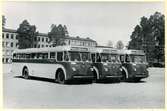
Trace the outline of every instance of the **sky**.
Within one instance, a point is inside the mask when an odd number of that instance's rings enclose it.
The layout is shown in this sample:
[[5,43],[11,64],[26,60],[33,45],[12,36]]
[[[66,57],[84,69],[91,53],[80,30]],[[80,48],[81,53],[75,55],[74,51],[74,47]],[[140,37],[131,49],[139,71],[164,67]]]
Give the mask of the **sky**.
[[66,25],[70,36],[79,36],[83,38],[87,38],[88,37],[96,41],[100,45],[107,45],[108,41],[112,41],[115,46],[117,41],[121,40],[126,46],[129,40],[130,42],[130,36],[133,31],[135,26],[140,23],[140,20],[142,16],[148,17],[153,14],[157,11],[164,14],[165,10],[163,2],[20,2],[4,2],[2,5],[2,11],[6,18],[6,23],[5,28],[16,29],[20,26],[19,25],[23,20],[27,19],[30,24],[36,26],[38,31],[42,33],[48,33],[50,30],[51,24],[59,24]]

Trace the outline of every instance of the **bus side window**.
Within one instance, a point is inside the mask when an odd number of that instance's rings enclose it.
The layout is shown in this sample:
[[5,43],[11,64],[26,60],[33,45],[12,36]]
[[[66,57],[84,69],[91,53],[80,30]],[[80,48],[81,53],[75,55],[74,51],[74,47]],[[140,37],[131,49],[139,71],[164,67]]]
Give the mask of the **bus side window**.
[[95,54],[91,54],[92,63],[93,62],[95,62]]
[[96,62],[101,62],[101,58],[99,53],[97,53],[96,56]]
[[13,54],[13,59],[16,59],[16,54]]
[[123,62],[124,62],[124,55],[120,55],[120,61]]
[[57,59],[58,61],[62,61],[63,59],[63,52],[57,52]]
[[126,55],[126,59],[125,60],[126,62],[130,62],[130,59],[128,55]]
[[42,59],[48,59],[48,53],[42,53]]
[[50,52],[50,59],[55,59],[55,52]]
[[64,52],[64,59],[65,61],[69,61],[68,53],[66,52]]

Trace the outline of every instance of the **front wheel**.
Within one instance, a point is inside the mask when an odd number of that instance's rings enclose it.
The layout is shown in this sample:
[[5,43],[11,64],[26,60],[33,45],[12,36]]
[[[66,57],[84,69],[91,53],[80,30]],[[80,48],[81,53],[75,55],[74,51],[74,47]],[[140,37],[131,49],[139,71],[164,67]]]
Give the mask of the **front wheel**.
[[28,68],[24,68],[22,73],[22,77],[25,79],[29,79],[29,73]]
[[66,82],[64,73],[61,69],[60,71],[58,71],[56,80],[61,84],[65,84]]

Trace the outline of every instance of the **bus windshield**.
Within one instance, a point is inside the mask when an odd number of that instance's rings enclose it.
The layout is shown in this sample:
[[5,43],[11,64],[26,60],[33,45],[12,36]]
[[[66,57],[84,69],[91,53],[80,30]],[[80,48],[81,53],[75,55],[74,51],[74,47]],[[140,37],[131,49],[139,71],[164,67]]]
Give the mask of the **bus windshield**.
[[137,62],[141,63],[146,62],[146,57],[143,55],[132,55],[130,56],[131,58],[132,63],[133,62]]
[[90,53],[86,52],[82,52],[81,55],[82,61],[91,61],[90,57]]
[[111,54],[107,54],[103,53],[102,52],[101,57],[102,62],[119,62],[119,59],[117,55]]
[[73,61],[81,61],[80,53],[78,52],[69,52],[70,60]]

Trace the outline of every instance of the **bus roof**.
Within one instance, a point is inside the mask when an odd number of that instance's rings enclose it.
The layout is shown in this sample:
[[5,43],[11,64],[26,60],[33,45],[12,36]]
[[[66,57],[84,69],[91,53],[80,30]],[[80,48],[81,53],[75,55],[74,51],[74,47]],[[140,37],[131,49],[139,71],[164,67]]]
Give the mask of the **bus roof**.
[[118,50],[118,54],[125,54],[138,55],[145,55],[144,51],[142,50],[125,50],[121,49],[123,50]]
[[104,53],[110,53],[117,54],[117,49],[113,48],[103,47],[95,47],[97,48],[93,48],[89,51],[93,52]]
[[87,52],[90,50],[86,47],[78,46],[55,46],[57,47],[52,47],[38,48],[33,48],[21,49],[17,49],[13,52],[16,53],[32,53],[35,52],[33,53],[38,52],[46,52],[50,51],[48,52],[62,51],[78,51],[83,52]]

